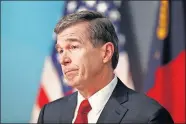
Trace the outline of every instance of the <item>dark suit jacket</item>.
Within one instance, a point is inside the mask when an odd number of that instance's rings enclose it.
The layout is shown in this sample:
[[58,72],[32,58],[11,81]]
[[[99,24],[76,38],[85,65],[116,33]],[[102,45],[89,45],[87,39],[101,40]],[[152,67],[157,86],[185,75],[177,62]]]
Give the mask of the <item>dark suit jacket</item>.
[[[105,106],[97,122],[98,123],[153,123],[170,124],[174,123],[170,115],[166,109],[164,108],[157,102],[141,93],[138,93],[128,88],[118,79],[117,85],[108,101]],[[77,92],[76,92],[71,95],[64,97],[45,105],[42,109],[39,116],[38,123],[72,123],[72,121],[74,114],[77,102]]]

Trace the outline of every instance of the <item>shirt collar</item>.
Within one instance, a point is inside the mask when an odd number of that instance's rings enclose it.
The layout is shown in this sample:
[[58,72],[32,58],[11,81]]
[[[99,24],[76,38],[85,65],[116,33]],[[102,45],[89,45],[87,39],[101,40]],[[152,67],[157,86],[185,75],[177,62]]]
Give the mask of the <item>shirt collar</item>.
[[[116,74],[112,81],[103,88],[91,96],[88,100],[92,108],[91,112],[92,111],[94,111],[96,113],[100,112],[104,107],[112,93],[116,85],[118,80],[116,76]],[[79,107],[80,103],[85,99],[78,91],[78,100],[77,107]]]

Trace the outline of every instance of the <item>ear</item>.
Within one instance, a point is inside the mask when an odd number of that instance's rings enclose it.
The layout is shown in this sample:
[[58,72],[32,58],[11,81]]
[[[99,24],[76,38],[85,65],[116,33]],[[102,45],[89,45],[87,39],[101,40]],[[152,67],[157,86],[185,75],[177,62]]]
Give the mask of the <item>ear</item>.
[[112,42],[109,42],[105,43],[102,47],[103,52],[102,55],[103,59],[103,63],[105,63],[109,62],[112,58],[114,51],[114,46]]

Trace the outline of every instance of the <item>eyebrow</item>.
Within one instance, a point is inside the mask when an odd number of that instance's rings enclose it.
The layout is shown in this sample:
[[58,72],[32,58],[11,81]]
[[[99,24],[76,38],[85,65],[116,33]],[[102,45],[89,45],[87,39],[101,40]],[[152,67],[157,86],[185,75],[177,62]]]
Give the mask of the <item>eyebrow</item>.
[[81,40],[80,40],[77,38],[68,38],[63,41],[64,42],[78,42],[82,44]]
[[[82,42],[76,38],[68,38],[63,42],[77,42],[82,44]],[[55,46],[56,49],[60,48],[60,46],[61,45],[57,44]]]
[[64,41],[67,42],[77,42],[82,43],[79,39],[75,38],[68,38]]

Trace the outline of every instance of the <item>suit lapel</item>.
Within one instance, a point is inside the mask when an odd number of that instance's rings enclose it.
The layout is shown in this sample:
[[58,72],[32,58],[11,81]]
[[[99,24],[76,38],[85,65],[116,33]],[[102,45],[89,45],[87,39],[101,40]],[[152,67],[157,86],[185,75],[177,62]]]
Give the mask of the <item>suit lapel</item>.
[[63,106],[61,112],[60,123],[72,123],[72,119],[73,119],[76,106],[77,102],[77,92],[76,92],[71,96],[69,96],[68,100],[66,102]]
[[124,103],[128,100],[128,91],[127,93],[128,88],[121,82],[119,78],[118,77],[118,81],[116,87],[113,92],[111,96],[105,106],[97,122],[98,123],[120,123],[121,120],[126,113],[128,109],[121,105]]

